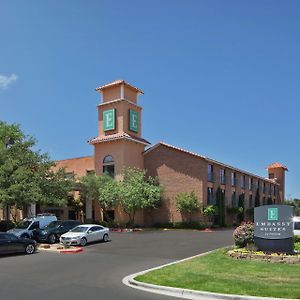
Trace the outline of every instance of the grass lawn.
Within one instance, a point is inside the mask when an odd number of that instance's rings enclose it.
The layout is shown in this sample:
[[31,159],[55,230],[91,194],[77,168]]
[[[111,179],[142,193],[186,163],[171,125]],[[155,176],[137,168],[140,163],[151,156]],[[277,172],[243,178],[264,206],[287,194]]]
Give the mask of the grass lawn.
[[286,298],[300,298],[300,265],[294,265],[274,263],[262,262],[242,261],[233,259],[223,254],[224,250],[218,250],[210,254],[177,264],[165,267],[136,277],[135,280],[153,284],[167,286],[220,293],[271,297]]

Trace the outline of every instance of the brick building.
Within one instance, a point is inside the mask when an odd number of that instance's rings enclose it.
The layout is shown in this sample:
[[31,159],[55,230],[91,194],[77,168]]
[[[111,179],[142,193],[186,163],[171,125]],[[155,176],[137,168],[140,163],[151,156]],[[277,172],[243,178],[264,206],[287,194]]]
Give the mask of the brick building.
[[[175,198],[178,193],[194,191],[197,196],[202,207],[216,203],[216,192],[219,187],[225,198],[226,207],[237,207],[239,195],[244,195],[245,211],[254,206],[258,191],[260,205],[271,203],[280,203],[284,202],[285,176],[286,167],[278,163],[274,163],[268,166],[268,178],[264,178],[186,150],[162,142],[152,145],[142,137],[142,108],[138,103],[138,96],[144,93],[141,90],[129,84],[123,80],[118,80],[95,89],[102,95],[102,101],[98,106],[98,136],[88,141],[94,148],[94,156],[68,159],[57,162],[57,168],[65,167],[67,171],[77,176],[81,176],[94,171],[97,175],[107,171],[118,180],[121,179],[121,171],[124,166],[136,167],[142,169],[146,169],[149,175],[158,177],[164,188],[163,200],[160,208],[151,212],[141,211],[137,218],[137,223],[144,225],[150,225],[154,223],[176,221],[181,221],[182,217],[176,209]],[[85,200],[85,218],[98,220],[102,218],[99,205]],[[127,221],[126,216],[120,208],[114,208],[112,214],[117,221]],[[204,219],[200,209],[193,217],[194,220]],[[227,213],[225,218],[227,223],[232,223],[235,217]],[[61,216],[64,218],[68,217],[68,208],[65,208]]]

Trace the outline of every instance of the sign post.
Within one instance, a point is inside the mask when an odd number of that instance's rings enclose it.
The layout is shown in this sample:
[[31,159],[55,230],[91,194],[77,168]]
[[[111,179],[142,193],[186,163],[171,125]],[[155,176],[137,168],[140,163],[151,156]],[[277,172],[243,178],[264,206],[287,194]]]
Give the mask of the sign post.
[[276,252],[293,253],[293,207],[286,205],[266,205],[264,206],[256,207],[254,210],[254,242],[258,249],[258,250],[272,252]]

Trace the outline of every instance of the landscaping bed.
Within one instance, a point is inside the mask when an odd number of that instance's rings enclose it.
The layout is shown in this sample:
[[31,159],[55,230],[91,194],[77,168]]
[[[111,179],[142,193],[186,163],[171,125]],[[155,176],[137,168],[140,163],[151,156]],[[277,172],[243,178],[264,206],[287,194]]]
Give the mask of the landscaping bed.
[[300,254],[294,255],[290,255],[282,253],[267,253],[260,251],[250,251],[244,248],[239,248],[237,249],[231,250],[227,252],[227,255],[231,257],[236,259],[262,261],[274,263],[283,263],[296,264],[300,264]]
[[227,255],[227,250],[217,250],[212,253],[180,263],[161,268],[136,277],[135,280],[152,284],[180,288],[220,293],[229,294],[246,295],[293,299],[300,298],[300,265],[290,264],[272,264],[264,261],[234,260]]

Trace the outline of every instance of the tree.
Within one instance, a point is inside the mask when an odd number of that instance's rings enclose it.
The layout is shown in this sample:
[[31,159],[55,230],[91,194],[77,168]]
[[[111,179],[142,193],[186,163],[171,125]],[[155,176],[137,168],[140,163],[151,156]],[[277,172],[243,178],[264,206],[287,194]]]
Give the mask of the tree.
[[100,178],[100,186],[98,192],[99,192],[99,196],[98,200],[102,209],[103,209],[103,213],[106,217],[107,220],[109,220],[109,217],[107,213],[107,209],[114,206],[118,205],[118,204],[120,200],[120,185],[117,181],[107,174],[103,174]]
[[214,205],[210,205],[206,207],[203,210],[203,215],[208,217],[208,220],[210,224],[209,223],[209,227],[211,227],[213,223],[214,216],[217,214],[217,210],[215,206]]
[[37,142],[30,136],[25,135],[20,128],[20,126],[15,124],[10,125],[0,120],[0,205],[8,208],[12,206],[21,209],[26,206],[34,203],[56,205],[62,205],[66,203],[68,195],[72,182],[66,179],[64,169],[57,172],[53,172],[52,168],[55,164],[49,158],[47,154],[41,154],[40,151],[34,151],[33,148]]
[[191,224],[192,217],[192,213],[196,212],[199,208],[200,207],[197,196],[195,195],[194,191],[190,192],[184,192],[177,194],[176,198],[175,196],[176,203],[176,207],[179,212],[183,214],[187,214],[188,216],[188,220]]
[[149,177],[146,176],[146,171],[135,168],[130,168],[124,168],[122,173],[123,179],[119,184],[120,194],[120,203],[125,213],[128,215],[129,219],[128,225],[132,226],[134,224],[136,212],[141,209],[148,208],[155,208],[158,204],[161,198],[162,188],[159,184],[157,178]]
[[289,205],[294,207],[294,214],[298,216],[300,215],[300,199],[295,198],[293,199],[287,199],[284,201],[284,205]]
[[242,223],[244,220],[244,216],[245,206],[244,201],[245,203],[245,194],[243,193],[239,195],[238,206],[239,209],[238,218],[239,223]]
[[219,224],[221,226],[225,226],[225,197],[224,193],[220,187],[219,186],[216,192],[216,203],[218,208]]

